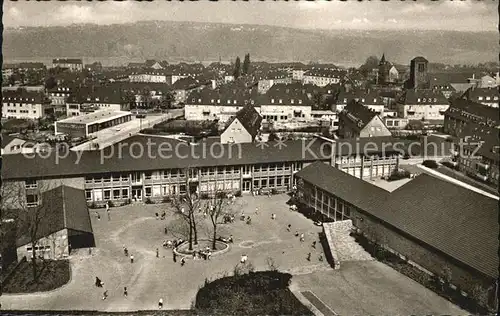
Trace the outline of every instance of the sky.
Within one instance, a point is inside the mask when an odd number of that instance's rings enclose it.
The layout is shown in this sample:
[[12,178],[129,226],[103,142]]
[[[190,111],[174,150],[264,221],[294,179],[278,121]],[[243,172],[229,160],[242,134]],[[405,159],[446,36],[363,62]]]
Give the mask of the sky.
[[188,2],[158,0],[153,2],[123,1],[89,2],[71,1],[65,2],[25,1],[19,2],[3,1],[3,19],[4,27],[36,26],[62,26],[78,23],[117,24],[148,20],[188,21],[271,25],[311,29],[347,29],[366,30],[379,29],[402,30],[406,29],[421,30],[498,31],[498,0],[449,0],[433,1],[429,0],[409,1],[354,1],[342,2],[337,0],[331,1],[318,0],[314,2],[304,1],[279,2],[250,0],[249,2],[222,0],[215,2],[204,1]]

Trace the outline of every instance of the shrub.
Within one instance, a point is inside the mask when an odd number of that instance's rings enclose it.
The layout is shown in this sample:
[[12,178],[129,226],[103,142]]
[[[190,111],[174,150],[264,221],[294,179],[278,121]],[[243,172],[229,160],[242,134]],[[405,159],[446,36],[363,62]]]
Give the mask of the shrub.
[[458,165],[454,165],[452,162],[446,161],[441,163],[443,164],[443,165],[451,169],[455,170],[459,170],[459,169]]
[[239,190],[235,193],[235,197],[241,197],[242,196],[242,192],[243,191]]
[[200,199],[206,199],[204,200],[209,199],[209,197],[208,193],[201,193],[200,195]]
[[271,190],[271,194],[275,195],[279,193],[278,192],[277,189],[273,188]]
[[430,168],[434,169],[438,168],[438,163],[434,160],[426,160],[424,161],[423,161],[422,165],[428,168]]
[[155,203],[151,200],[152,199],[148,197],[145,201],[145,204],[153,204]]
[[391,173],[391,175],[386,179],[389,181],[394,181],[406,178],[410,178],[410,172],[409,172],[405,170],[396,170]]
[[93,209],[97,208],[97,206],[95,202],[92,202],[90,206],[91,209]]
[[162,202],[165,203],[170,203],[172,201],[171,197],[167,196],[165,196],[162,198]]
[[108,203],[109,207],[115,207],[116,206],[114,202],[110,200]]

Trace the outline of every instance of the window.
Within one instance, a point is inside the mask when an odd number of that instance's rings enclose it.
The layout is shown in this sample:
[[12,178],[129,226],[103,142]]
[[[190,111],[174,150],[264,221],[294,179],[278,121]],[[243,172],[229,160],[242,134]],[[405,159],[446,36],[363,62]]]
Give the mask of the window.
[[259,181],[260,180],[255,180],[254,179],[253,184],[254,189],[258,188],[260,186]]
[[275,179],[274,178],[270,178],[269,181],[269,185],[270,187],[274,187],[275,185]]
[[34,194],[27,194],[26,197],[26,201],[28,206],[34,206],[38,204],[38,195]]
[[483,100],[483,98],[484,97],[480,96],[478,98],[479,101]]
[[104,190],[104,200],[109,200],[111,197],[111,190]]
[[298,100],[300,105],[301,103],[302,105],[302,100],[301,99]]
[[25,180],[25,188],[37,188],[37,181],[35,180]]
[[122,198],[128,198],[128,189],[126,188],[124,189],[122,189]]
[[418,64],[418,72],[424,72],[425,70],[425,65],[423,64]]
[[86,191],[85,189],[86,199],[87,201],[91,201],[92,199],[92,190],[87,189]]
[[271,99],[271,103],[274,103],[274,99]]
[[120,197],[120,189],[114,189],[113,192],[113,199],[119,199]]
[[421,99],[419,98],[418,97],[417,102],[421,102]]
[[146,197],[150,197],[152,193],[152,188],[150,187],[145,187],[145,195]]
[[145,172],[145,179],[151,179],[152,177],[152,172]]
[[291,104],[294,104],[294,99],[291,99]]
[[224,167],[217,167],[217,174],[220,174],[218,175],[223,174],[224,174]]
[[281,186],[282,184],[282,177],[278,176],[276,180],[277,180],[277,186]]
[[486,100],[490,101],[488,100],[492,99],[488,96],[486,98]]
[[185,184],[181,184],[180,186],[180,190],[179,190],[181,194],[187,193],[186,192],[186,186]]
[[266,188],[267,186],[267,179],[261,179],[261,187]]

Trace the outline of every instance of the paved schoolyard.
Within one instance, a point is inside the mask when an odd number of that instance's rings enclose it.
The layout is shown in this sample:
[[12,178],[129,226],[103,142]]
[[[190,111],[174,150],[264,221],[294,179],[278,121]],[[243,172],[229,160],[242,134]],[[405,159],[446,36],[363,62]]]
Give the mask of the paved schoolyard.
[[[265,196],[254,197],[246,196],[238,199],[232,207],[238,220],[241,211],[252,217],[252,225],[236,220],[235,224],[219,225],[220,236],[234,235],[234,242],[227,253],[215,256],[210,261],[198,260],[188,260],[184,268],[173,262],[171,250],[163,250],[161,246],[162,241],[173,237],[164,235],[163,229],[168,222],[176,217],[167,204],[148,205],[137,204],[111,209],[111,221],[107,220],[104,210],[100,210],[101,220],[96,219],[94,210],[90,210],[97,247],[89,257],[88,250],[80,250],[71,256],[72,278],[69,284],[52,292],[23,295],[4,295],[0,300],[4,309],[47,309],[64,310],[75,309],[113,311],[128,311],[142,309],[156,309],[159,297],[163,298],[166,309],[186,309],[190,308],[199,287],[203,286],[205,279],[216,278],[233,271],[242,254],[247,254],[251,263],[259,270],[268,269],[268,258],[272,258],[279,269],[298,274],[330,269],[325,261],[320,263],[317,258],[322,250],[318,242],[317,250],[312,249],[311,244],[313,240],[317,240],[321,229],[298,213],[290,211],[285,203],[288,198],[287,194],[269,197]],[[169,213],[166,221],[156,220],[153,213],[165,210]],[[208,218],[204,226],[200,228],[200,235],[209,234],[211,230]],[[123,244],[135,258],[133,265],[123,254]],[[306,241],[302,244],[294,234],[295,230],[305,233]],[[94,286],[96,275],[105,282],[103,290]],[[108,289],[109,298],[103,301],[102,296],[104,290]],[[128,298],[122,295],[124,286],[128,287]],[[155,248],[160,248],[160,258],[156,258]],[[311,261],[306,261],[307,252],[312,252]],[[292,224],[292,231],[287,233],[286,226]],[[278,215],[275,221],[270,218],[273,212]],[[255,207],[259,207],[259,212],[255,215]]]
[[[318,257],[322,250],[319,242],[316,250],[311,247],[312,240],[317,240],[320,229],[298,212],[290,212],[285,202],[289,199],[285,194],[271,197],[241,197],[232,208],[237,218],[235,223],[219,226],[220,235],[227,236],[233,234],[235,241],[227,252],[209,260],[188,260],[185,266],[173,262],[171,250],[162,250],[161,242],[173,236],[164,236],[164,226],[177,218],[167,204],[148,205],[137,204],[111,209],[111,221],[107,220],[104,210],[100,210],[101,220],[97,220],[92,209],[91,215],[97,246],[90,256],[85,248],[71,255],[72,279],[68,284],[52,292],[21,295],[5,295],[0,298],[2,309],[131,311],[145,309],[156,309],[159,297],[163,298],[165,309],[189,309],[199,288],[204,284],[205,279],[213,279],[232,272],[242,254],[247,254],[257,271],[269,269],[267,259],[271,257],[279,269],[293,274],[291,290],[302,292],[309,291],[333,311],[342,315],[382,314],[386,315],[439,314],[462,315],[466,313],[415,282],[377,261],[351,262],[343,263],[340,270],[332,270],[325,261],[319,262]],[[199,228],[201,237],[211,232],[209,219]],[[252,217],[252,224],[248,225],[237,219],[242,212]],[[123,254],[123,245],[127,246],[136,261],[132,264]],[[156,220],[154,214],[167,210],[167,221]],[[103,280],[105,289],[98,289],[94,285],[96,275]],[[306,240],[303,244],[293,234],[297,230],[305,234]],[[103,290],[108,289],[109,298],[102,301]],[[128,287],[128,297],[123,296],[123,286]],[[277,215],[276,221],[269,218],[274,211]],[[156,248],[160,248],[160,258],[156,258]],[[286,226],[292,224],[292,231],[287,233]],[[312,252],[311,261],[306,260],[308,252]],[[256,206],[260,211],[255,214]]]
[[292,280],[292,289],[303,292],[311,291],[325,306],[338,315],[467,315],[468,313],[407,277],[378,261],[353,261],[351,262],[344,262],[339,270],[320,271],[305,275],[294,276]]

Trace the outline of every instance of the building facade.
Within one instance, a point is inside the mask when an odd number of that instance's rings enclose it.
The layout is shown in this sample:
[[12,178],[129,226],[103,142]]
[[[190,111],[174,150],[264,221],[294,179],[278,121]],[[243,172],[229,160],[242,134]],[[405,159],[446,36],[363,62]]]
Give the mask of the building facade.
[[52,68],[58,68],[56,67],[68,69],[71,71],[82,71],[84,66],[82,59],[53,59],[52,64]]
[[33,120],[41,118],[54,113],[50,99],[46,97],[43,93],[29,91],[22,89],[16,89],[18,90],[6,91],[2,91],[2,117],[6,118],[29,119]]

